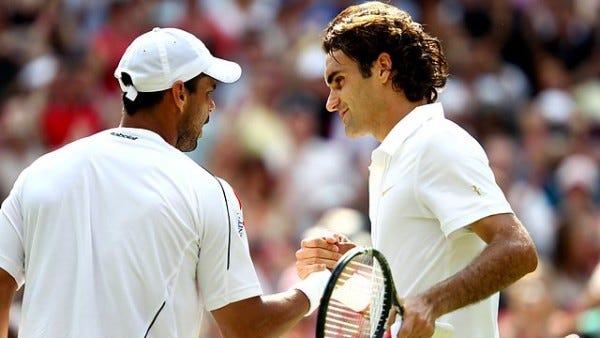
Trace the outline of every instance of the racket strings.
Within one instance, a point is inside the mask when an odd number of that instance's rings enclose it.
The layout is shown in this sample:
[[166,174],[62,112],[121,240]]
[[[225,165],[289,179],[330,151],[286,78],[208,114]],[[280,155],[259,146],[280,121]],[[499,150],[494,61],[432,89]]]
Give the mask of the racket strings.
[[[328,305],[324,329],[324,337],[329,338],[337,337],[348,338],[371,338],[378,331],[385,301],[385,280],[382,269],[377,260],[369,255],[357,255],[343,269],[334,287],[331,299]],[[372,317],[377,319],[372,321]]]

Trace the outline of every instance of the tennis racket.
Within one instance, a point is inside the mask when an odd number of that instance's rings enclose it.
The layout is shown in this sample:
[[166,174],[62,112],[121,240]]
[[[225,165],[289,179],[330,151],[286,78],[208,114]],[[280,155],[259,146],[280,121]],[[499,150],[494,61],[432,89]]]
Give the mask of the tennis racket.
[[373,248],[355,247],[344,254],[333,270],[323,295],[318,312],[316,331],[316,338],[323,338],[343,337],[352,338],[381,338],[387,329],[390,310],[394,309],[400,316],[404,311],[397,297],[390,268],[383,254]]

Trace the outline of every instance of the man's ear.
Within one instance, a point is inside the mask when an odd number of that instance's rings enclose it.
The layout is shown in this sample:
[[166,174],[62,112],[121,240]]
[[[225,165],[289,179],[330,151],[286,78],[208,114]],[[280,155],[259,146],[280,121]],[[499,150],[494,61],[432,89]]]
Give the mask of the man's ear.
[[389,80],[391,80],[392,70],[392,60],[389,54],[384,52],[379,55],[376,60],[374,64],[374,75],[378,76],[381,79],[382,83],[385,83]]
[[186,96],[185,87],[182,81],[176,81],[173,85],[171,89],[171,92],[172,98],[176,106],[178,107],[179,111],[183,111],[183,106],[186,99]]

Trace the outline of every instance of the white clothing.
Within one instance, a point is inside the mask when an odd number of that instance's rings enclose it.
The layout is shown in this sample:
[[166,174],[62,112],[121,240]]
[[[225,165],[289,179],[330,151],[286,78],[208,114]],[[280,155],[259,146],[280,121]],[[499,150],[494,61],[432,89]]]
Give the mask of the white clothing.
[[[384,254],[392,267],[395,284],[401,297],[418,294],[440,281],[455,274],[469,263],[484,249],[485,242],[467,228],[470,224],[489,215],[513,212],[495,180],[483,149],[468,133],[454,123],[444,118],[441,103],[419,106],[401,120],[386,137],[378,148],[373,151],[369,177],[370,213],[373,246]],[[443,316],[438,320],[454,325],[456,338],[487,338],[498,337],[497,323],[498,293],[485,300]]]
[[0,266],[14,277],[19,286],[25,285],[19,337],[198,337],[204,308],[212,310],[262,293],[249,253],[241,206],[230,185],[217,179],[155,133],[143,129],[115,128],[77,141],[43,156],[22,172],[0,211]]

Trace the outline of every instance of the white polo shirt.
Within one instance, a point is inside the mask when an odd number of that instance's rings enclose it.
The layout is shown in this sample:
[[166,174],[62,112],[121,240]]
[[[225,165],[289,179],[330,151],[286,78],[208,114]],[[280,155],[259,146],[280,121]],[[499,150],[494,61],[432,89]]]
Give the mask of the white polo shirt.
[[[372,154],[369,179],[370,209],[373,245],[385,255],[391,265],[397,289],[401,297],[418,294],[462,269],[483,250],[486,243],[468,229],[470,224],[489,215],[513,212],[502,192],[496,183],[485,153],[476,140],[456,124],[444,118],[441,103],[422,105],[413,110],[396,125]],[[498,293],[486,300],[443,316],[440,321],[452,324],[455,328],[455,336],[463,338],[485,338],[498,337],[497,323]]]
[[105,131],[70,144],[40,158],[21,174],[0,210],[0,266],[14,277],[19,286],[25,285],[19,337],[112,337],[199,337],[203,308],[213,310],[262,293],[249,253],[241,206],[232,189],[226,182],[220,181],[150,130],[118,128]]

